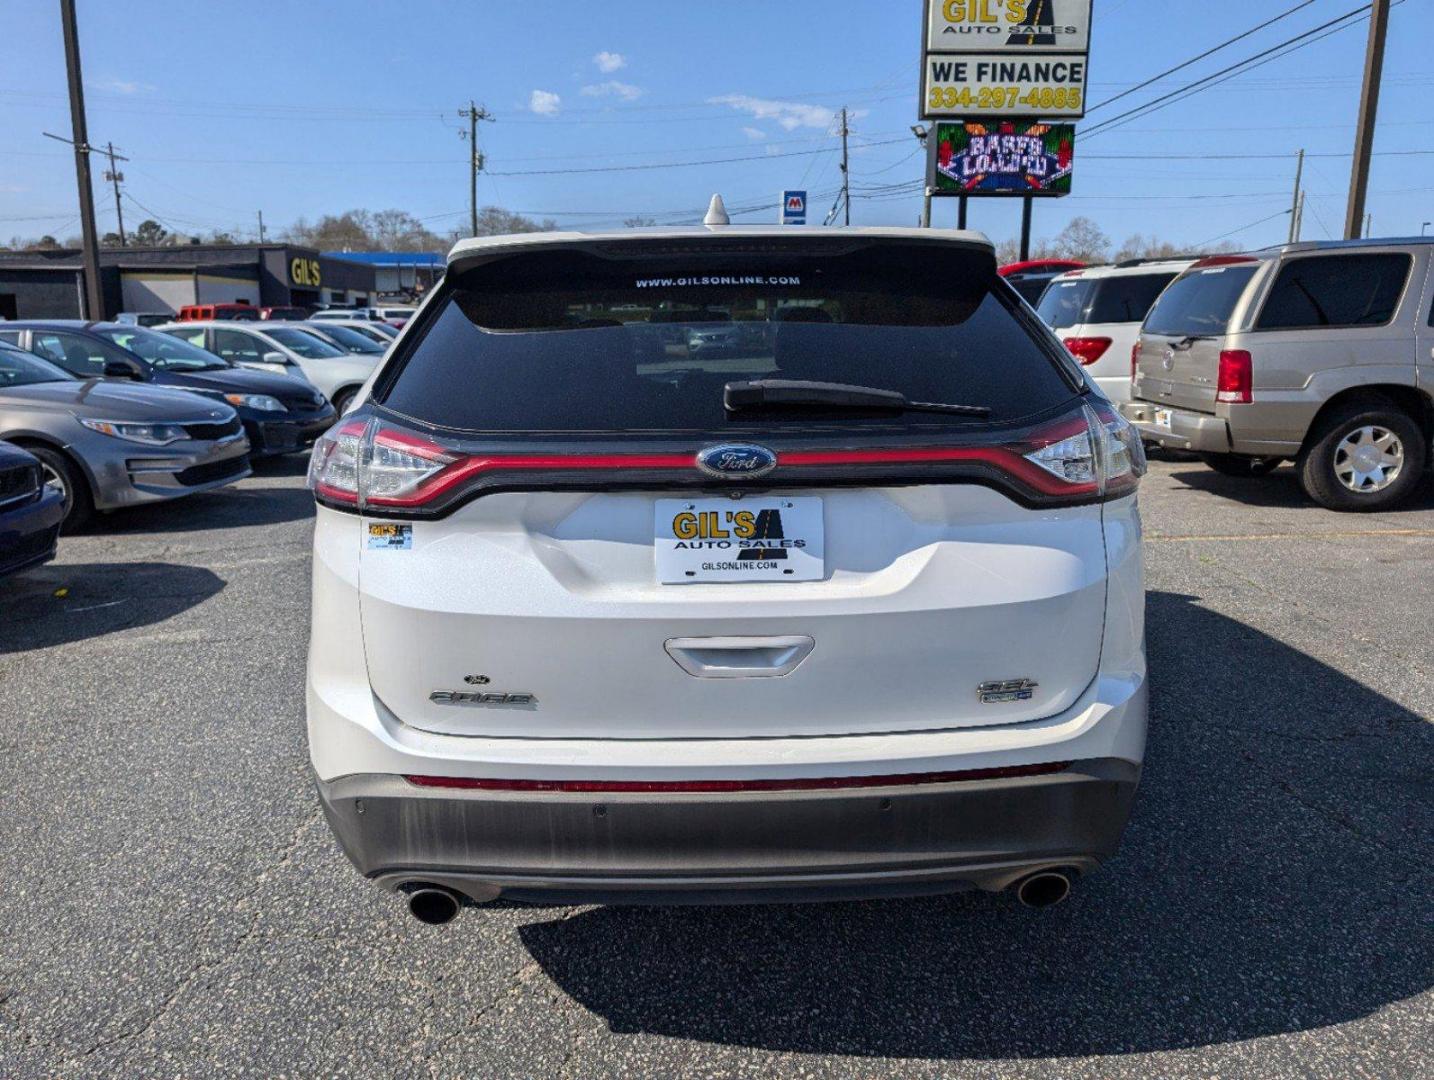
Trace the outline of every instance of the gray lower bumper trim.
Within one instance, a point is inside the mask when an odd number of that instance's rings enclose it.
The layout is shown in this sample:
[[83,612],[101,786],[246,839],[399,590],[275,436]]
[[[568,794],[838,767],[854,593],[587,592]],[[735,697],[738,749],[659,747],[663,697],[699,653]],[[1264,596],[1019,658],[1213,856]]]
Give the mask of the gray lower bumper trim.
[[361,774],[318,784],[324,810],[340,845],[361,872],[392,889],[414,881],[437,881],[481,901],[498,897],[556,902],[732,902],[913,894],[971,888],[1002,889],[1034,869],[1066,866],[1085,873],[1116,852],[1138,781],[1139,767],[1121,759],[1082,760],[1063,773],[1037,777],[898,787],[812,791],[660,794],[457,791],[414,787],[399,777]]

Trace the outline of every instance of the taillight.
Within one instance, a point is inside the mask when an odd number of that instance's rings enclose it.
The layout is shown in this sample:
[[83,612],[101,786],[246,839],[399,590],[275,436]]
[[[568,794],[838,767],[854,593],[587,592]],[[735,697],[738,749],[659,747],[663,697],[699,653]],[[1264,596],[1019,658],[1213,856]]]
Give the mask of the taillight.
[[1112,339],[1107,337],[1069,337],[1064,339],[1064,343],[1067,348],[1080,362],[1084,367],[1095,363],[1108,349],[1112,343]]
[[1096,434],[1098,468],[1101,494],[1106,499],[1122,497],[1135,491],[1147,468],[1147,462],[1142,441],[1136,428],[1117,412],[1108,401],[1100,400],[1093,402],[1087,411],[1091,414],[1092,432]]
[[[710,487],[713,481],[696,467],[697,443],[685,452],[499,452],[443,442],[374,417],[344,420],[317,441],[310,464],[309,486],[320,500],[332,506],[407,516],[440,514],[471,497],[499,490],[585,490],[616,487]],[[990,484],[1028,505],[1079,504],[1130,491],[1145,467],[1135,430],[1101,399],[1039,426],[983,442],[975,432],[958,444],[779,450],[772,480],[780,486],[818,486],[831,483],[938,483],[964,480]]]
[[1228,403],[1250,403],[1252,399],[1252,355],[1246,350],[1222,350],[1219,355],[1216,401]]
[[1133,386],[1137,376],[1139,359],[1141,350],[1141,345],[1138,340],[1132,347],[1130,362],[1130,379]]
[[339,504],[354,505],[358,504],[360,463],[367,424],[364,420],[344,421],[328,431],[315,442],[309,464],[307,484],[316,494]]

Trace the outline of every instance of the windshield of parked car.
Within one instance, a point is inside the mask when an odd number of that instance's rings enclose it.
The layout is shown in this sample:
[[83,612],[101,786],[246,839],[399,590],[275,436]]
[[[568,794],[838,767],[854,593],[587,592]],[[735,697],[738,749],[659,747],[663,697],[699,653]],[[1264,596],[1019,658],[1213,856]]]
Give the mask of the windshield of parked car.
[[384,347],[365,335],[343,325],[330,323],[322,328],[322,333],[336,344],[350,352],[364,354],[381,354],[386,351]]
[[285,327],[266,328],[267,336],[303,358],[315,359],[341,357],[347,355],[345,351],[309,333],[295,328]]
[[47,361],[17,348],[0,343],[0,389],[41,383],[75,381],[74,376]]
[[513,257],[458,275],[381,399],[386,407],[404,416],[455,429],[532,431],[733,430],[743,425],[915,427],[970,422],[950,415],[868,415],[851,409],[770,411],[761,419],[724,410],[724,389],[730,381],[768,378],[841,383],[897,391],[913,401],[963,403],[990,409],[993,422],[1011,421],[1069,402],[1075,391],[1060,367],[1062,351],[1002,284],[991,252],[953,244],[845,243],[831,255],[814,254],[810,246],[736,245],[727,255],[693,244],[691,250],[613,259],[583,252],[540,251]]
[[1144,330],[1149,333],[1180,337],[1221,335],[1226,332],[1236,304],[1258,267],[1254,262],[1196,268],[1186,272],[1162,293],[1144,322]]
[[179,338],[138,327],[96,329],[98,334],[161,369],[180,372],[214,370],[231,366],[221,358]]

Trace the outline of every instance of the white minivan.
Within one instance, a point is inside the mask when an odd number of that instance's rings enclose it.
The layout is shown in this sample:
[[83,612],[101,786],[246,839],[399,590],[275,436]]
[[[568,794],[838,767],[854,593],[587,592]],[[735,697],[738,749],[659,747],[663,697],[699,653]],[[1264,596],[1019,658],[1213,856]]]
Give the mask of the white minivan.
[[[1145,467],[1139,440],[998,273],[991,243],[977,233],[892,228],[821,230],[718,226],[596,234],[550,233],[463,240],[451,253],[446,278],[350,413],[316,445],[309,474],[317,505],[307,706],[311,759],[327,820],[352,862],[430,923],[450,920],[465,900],[685,903],[1012,889],[1028,905],[1051,904],[1116,851],[1141,771],[1147,711],[1138,481]],[[706,329],[745,326],[722,350],[692,347]]]
[[1115,403],[1127,401],[1131,398],[1132,355],[1139,338],[1141,324],[1163,290],[1196,260],[1190,259],[1131,260],[1112,265],[1068,271],[1054,278],[1044,291],[1037,305],[1037,313],[1060,337],[1103,393]]

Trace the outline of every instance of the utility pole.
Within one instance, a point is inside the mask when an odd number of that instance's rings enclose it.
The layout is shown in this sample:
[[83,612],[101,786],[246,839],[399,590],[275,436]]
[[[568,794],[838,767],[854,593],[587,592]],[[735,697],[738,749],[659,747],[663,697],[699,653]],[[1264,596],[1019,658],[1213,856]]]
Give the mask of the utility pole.
[[477,126],[480,121],[492,121],[493,118],[486,108],[478,106],[470,99],[468,109],[459,109],[459,116],[469,120],[469,131],[460,133],[460,137],[466,137],[470,145],[470,213],[471,235],[476,236],[478,231],[477,176],[483,165],[484,159],[478,145]]
[[263,220],[262,209],[257,211],[258,227],[258,238],[261,245],[265,242],[265,229]]
[[850,196],[849,175],[848,138],[849,131],[847,107],[842,107],[841,114],[842,162],[841,166],[842,178],[842,195],[845,213],[845,225],[850,226]]
[[1299,242],[1302,232],[1303,211],[1305,206],[1306,191],[1300,190],[1294,214],[1293,231],[1293,242]]
[[1298,152],[1296,172],[1292,200],[1288,243],[1295,243],[1298,238],[1298,214],[1300,210],[1302,171],[1305,152],[1302,147]]
[[1364,214],[1380,86],[1391,0],[1372,0],[1369,31],[1352,169],[1344,235],[1346,239],[1357,239]]
[[103,319],[104,313],[99,270],[99,261],[86,122],[75,6],[74,0],[61,0],[61,10],[72,124],[72,142],[74,147],[83,244],[83,257],[85,284],[83,317],[87,319]]
[[123,222],[119,183],[124,179],[123,174],[116,169],[116,161],[125,161],[129,159],[115,153],[112,143],[106,143],[106,154],[109,160],[109,168],[104,175],[106,181],[110,181],[113,185],[117,222],[117,230],[121,247],[126,246],[126,237]]

